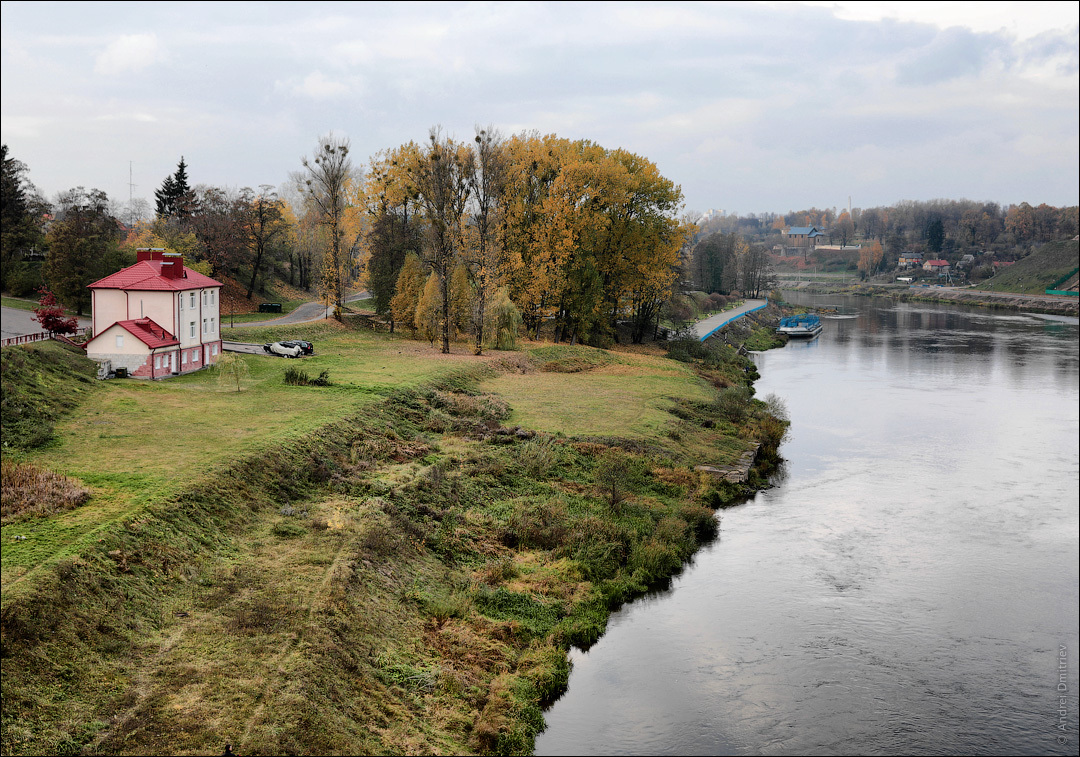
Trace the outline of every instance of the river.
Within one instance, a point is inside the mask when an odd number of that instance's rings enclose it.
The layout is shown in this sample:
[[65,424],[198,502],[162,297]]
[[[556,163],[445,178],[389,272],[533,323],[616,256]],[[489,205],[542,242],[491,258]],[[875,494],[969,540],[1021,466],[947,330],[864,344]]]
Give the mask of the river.
[[786,400],[792,424],[782,452],[787,461],[768,490],[722,513],[721,536],[700,551],[669,588],[634,601],[612,615],[606,634],[589,651],[573,650],[569,690],[546,713],[547,730],[536,739],[537,755],[649,754],[1076,754],[1080,535],[1080,364],[1077,319],[872,299],[801,295],[802,303],[840,307],[818,339],[755,355],[762,377],[756,385],[758,397],[773,393]]

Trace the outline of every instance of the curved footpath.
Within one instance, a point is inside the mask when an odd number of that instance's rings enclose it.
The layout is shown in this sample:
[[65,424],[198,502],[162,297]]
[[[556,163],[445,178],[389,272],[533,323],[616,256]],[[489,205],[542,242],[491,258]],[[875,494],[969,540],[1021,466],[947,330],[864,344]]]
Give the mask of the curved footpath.
[[693,328],[694,333],[700,341],[704,341],[710,336],[724,326],[733,321],[747,314],[764,308],[769,303],[765,299],[748,299],[739,307],[716,314],[696,323]]

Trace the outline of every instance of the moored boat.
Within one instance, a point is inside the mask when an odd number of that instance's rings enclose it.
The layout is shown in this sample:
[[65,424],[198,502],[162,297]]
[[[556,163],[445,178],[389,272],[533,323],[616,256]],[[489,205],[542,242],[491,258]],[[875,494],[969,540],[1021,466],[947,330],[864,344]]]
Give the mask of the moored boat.
[[814,314],[806,313],[782,318],[776,333],[785,334],[791,338],[808,338],[818,335],[822,330],[823,326],[818,316]]

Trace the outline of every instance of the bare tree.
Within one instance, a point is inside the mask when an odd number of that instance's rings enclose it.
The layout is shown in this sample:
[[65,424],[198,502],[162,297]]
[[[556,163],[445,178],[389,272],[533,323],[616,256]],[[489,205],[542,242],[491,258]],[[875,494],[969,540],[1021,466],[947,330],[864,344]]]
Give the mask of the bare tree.
[[320,216],[321,222],[330,231],[330,242],[324,258],[322,274],[324,291],[333,299],[338,315],[344,302],[346,270],[342,243],[348,184],[353,169],[349,156],[350,142],[346,139],[336,139],[332,133],[320,139],[313,158],[302,157],[301,161],[306,173],[301,189],[311,198]]
[[484,327],[488,306],[496,291],[497,245],[494,232],[496,227],[499,207],[504,191],[506,179],[506,155],[501,135],[490,126],[486,129],[476,128],[473,169],[469,179],[469,187],[473,197],[472,222],[475,238],[469,261],[476,287],[476,294],[473,321],[475,340],[474,354],[481,355],[485,338]]
[[427,146],[413,171],[413,179],[427,217],[429,234],[427,247],[428,261],[437,277],[442,299],[440,319],[441,351],[449,354],[450,316],[450,279],[456,254],[462,249],[462,224],[470,191],[469,180],[473,172],[474,154],[468,146],[455,143],[452,139],[442,136],[441,129],[437,127],[431,130]]

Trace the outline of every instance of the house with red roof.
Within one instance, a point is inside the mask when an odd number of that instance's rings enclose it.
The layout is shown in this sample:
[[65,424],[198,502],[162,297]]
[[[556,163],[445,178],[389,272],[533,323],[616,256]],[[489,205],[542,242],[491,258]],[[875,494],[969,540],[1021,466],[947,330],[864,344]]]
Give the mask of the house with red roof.
[[183,255],[159,249],[139,249],[135,264],[89,285],[92,293],[92,327],[94,336],[86,345],[87,355],[112,371],[123,369],[130,376],[154,379],[198,370],[216,362],[221,350],[220,325],[220,282],[183,265]]
[[930,272],[936,272],[940,275],[944,275],[948,273],[950,269],[948,261],[941,259],[936,259],[932,260],[927,260],[923,265],[923,270]]

